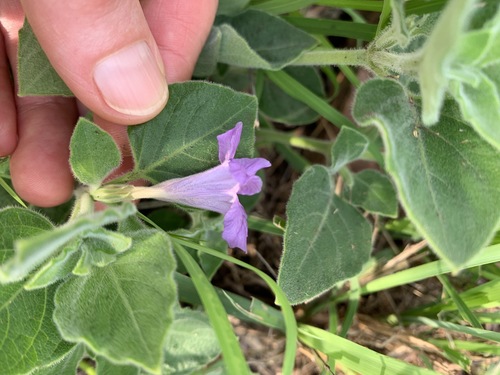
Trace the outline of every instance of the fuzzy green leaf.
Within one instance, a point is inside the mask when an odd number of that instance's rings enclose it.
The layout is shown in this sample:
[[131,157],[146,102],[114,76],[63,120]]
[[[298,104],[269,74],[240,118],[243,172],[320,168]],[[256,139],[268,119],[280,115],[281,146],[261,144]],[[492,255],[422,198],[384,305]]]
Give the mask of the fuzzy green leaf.
[[193,74],[194,77],[206,77],[211,75],[215,73],[217,69],[220,48],[222,37],[221,30],[217,27],[212,27],[209,35],[201,51],[196,64]]
[[168,333],[165,345],[165,361],[162,374],[177,375],[188,375],[202,368],[212,362],[220,355],[221,351],[217,338],[214,331],[211,326],[208,318],[204,313],[187,309],[178,309],[175,314],[175,318],[172,327]]
[[114,254],[121,253],[129,249],[130,249],[132,242],[131,238],[121,233],[119,233],[102,228],[93,231],[86,234],[84,239],[91,239],[96,241],[100,241],[104,243],[106,251]]
[[391,11],[392,15],[391,26],[394,38],[400,46],[405,47],[409,43],[410,39],[410,33],[407,26],[406,22],[406,18],[404,6],[404,0],[390,0],[391,7]]
[[72,350],[66,353],[62,358],[58,359],[57,363],[53,364],[37,369],[29,375],[76,375],[78,366],[84,354],[84,345],[75,345]]
[[308,169],[294,185],[291,197],[287,206],[287,224],[284,239],[284,251],[279,271],[278,283],[286,294],[291,304],[296,304],[310,300],[333,287],[336,283],[352,277],[359,273],[364,263],[368,260],[371,248],[371,227],[365,218],[352,206],[334,194],[330,174],[325,167],[317,165]]
[[359,158],[367,150],[369,143],[369,139],[356,130],[343,126],[336,139],[331,151],[332,167],[331,165],[332,173],[336,173],[343,167],[349,163]]
[[71,137],[70,148],[70,157],[69,161],[74,174],[81,183],[88,185],[99,185],[109,173],[119,166],[121,162],[121,155],[117,145],[109,134],[87,119],[85,118],[80,118]]
[[41,95],[45,96],[52,95],[73,96],[73,94],[59,76],[50,63],[45,53],[42,49],[31,28],[26,20],[23,26],[19,33],[19,40],[18,59],[19,63],[18,68],[19,96]]
[[132,248],[118,257],[116,261],[106,267],[93,269],[88,275],[70,279],[60,286],[55,297],[56,309],[54,313],[54,319],[63,337],[68,341],[84,343],[96,353],[120,364],[132,364],[159,375],[163,358],[163,346],[167,331],[173,319],[172,308],[176,300],[176,292],[173,276],[175,262],[171,252],[171,242],[163,232],[146,230],[132,235],[133,241]]
[[139,368],[135,367],[136,366],[114,364],[103,357],[99,356],[96,360],[96,365],[97,375],[139,375]]
[[480,6],[477,0],[458,0],[446,8],[423,49],[423,58],[420,65],[419,76],[422,91],[423,105],[422,117],[425,124],[430,125],[438,120],[445,93],[447,90],[459,104],[463,116],[483,138],[500,150],[500,61],[500,2],[488,1]]
[[15,255],[0,267],[0,282],[10,282],[22,280],[34,269],[60,250],[62,246],[74,239],[86,234],[103,226],[123,220],[136,212],[135,206],[131,203],[126,203],[121,206],[115,207],[110,207],[104,211],[93,213],[88,215],[80,216],[69,222],[51,231],[47,231],[28,238],[21,238],[15,242]]
[[479,73],[473,78],[478,81],[474,84],[470,84],[466,82],[452,82],[450,85],[450,91],[453,96],[460,106],[462,114],[465,120],[469,121],[476,131],[486,140],[500,150],[500,63],[484,68],[482,73]]
[[80,245],[82,252],[80,258],[72,271],[76,275],[82,276],[88,274],[94,266],[101,267],[105,267],[116,260],[116,251],[107,242],[90,238],[85,238]]
[[376,125],[383,136],[386,152],[386,168],[394,181],[402,204],[408,216],[426,239],[437,254],[453,266],[458,267],[463,264],[489,243],[500,223],[498,208],[500,204],[500,174],[494,172],[500,170],[500,160],[498,151],[485,141],[467,124],[461,120],[455,108],[448,103],[444,108],[439,122],[431,128],[422,127],[419,116],[420,108],[408,98],[402,86],[393,80],[376,80],[368,81],[360,88],[354,107],[353,115],[362,126]]
[[53,257],[36,271],[32,277],[28,280],[24,287],[28,290],[43,288],[63,279],[64,278],[69,275],[76,265],[80,256],[78,251],[79,241],[74,241],[67,244],[57,256]]
[[460,106],[463,117],[470,122],[476,131],[485,139],[500,150],[500,29],[500,5],[497,3],[497,10],[492,19],[485,23],[481,29],[470,31],[462,37],[454,60],[453,67],[449,74],[451,80],[449,90]]
[[250,0],[219,0],[217,11],[218,16],[219,15],[228,15],[240,12],[241,11],[250,3]]
[[218,62],[242,67],[278,70],[288,65],[297,58],[305,51],[313,47],[317,43],[313,37],[279,18],[263,12],[254,10],[250,10],[232,17],[219,17],[216,21],[216,26],[220,31],[220,46]]
[[457,50],[460,39],[464,33],[466,27],[467,21],[472,13],[476,0],[457,0],[449,3],[442,13],[426,43],[422,51],[422,60],[419,66],[419,79],[422,93],[423,103],[423,108],[422,119],[425,124],[433,124],[438,121],[441,108],[448,83],[448,78],[446,74],[450,69],[453,57]]
[[0,249],[13,249],[15,241],[21,238],[25,238],[37,235],[48,231],[53,228],[53,224],[50,221],[40,214],[34,211],[18,207],[11,207],[0,210]]
[[[25,291],[21,282],[5,285],[0,285],[0,337],[4,338],[0,343],[0,360],[3,375],[9,375],[28,374],[34,369],[52,364],[60,360],[74,346],[63,341],[52,319],[54,293],[56,288],[52,287],[35,291]],[[0,251],[0,258],[6,253]]]
[[351,191],[351,204],[358,206],[369,212],[395,218],[397,217],[398,209],[398,204],[396,192],[391,182],[387,176],[375,170],[367,169],[353,175],[354,184]]
[[[53,300],[55,288],[48,288],[40,291],[30,292],[24,290],[22,282],[0,285],[0,338],[0,354],[1,374],[6,375],[29,374],[33,369],[49,365],[59,360],[73,347],[62,340],[52,320]],[[0,211],[0,264],[4,264],[12,255],[15,239],[32,236],[48,231],[52,228],[52,224],[38,213],[23,208],[8,208]]]
[[257,108],[256,98],[246,94],[236,92],[228,88],[205,82],[187,82],[170,86],[170,96],[169,103],[163,111],[154,119],[142,125],[129,127],[129,136],[135,162],[135,169],[127,178],[133,180],[139,178],[147,179],[155,183],[169,179],[190,175],[211,168],[218,164],[218,149],[217,136],[228,130],[233,128],[238,121],[242,121],[244,125],[242,137],[237,153],[237,157],[250,157],[253,153],[253,125],[256,118]]

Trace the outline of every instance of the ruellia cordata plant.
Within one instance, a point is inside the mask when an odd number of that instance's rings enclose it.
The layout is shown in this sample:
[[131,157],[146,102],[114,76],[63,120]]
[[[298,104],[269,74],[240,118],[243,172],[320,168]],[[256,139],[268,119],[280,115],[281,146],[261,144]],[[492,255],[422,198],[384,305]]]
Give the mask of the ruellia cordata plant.
[[[198,62],[193,81],[171,85],[168,106],[152,121],[127,128],[134,168],[119,177],[111,174],[124,160],[112,137],[93,123],[90,115],[77,121],[71,141],[69,162],[77,182],[73,201],[49,211],[23,205],[10,187],[8,159],[0,160],[0,361],[0,374],[75,374],[78,368],[90,374],[250,374],[250,370],[226,315],[282,331],[287,338],[282,373],[292,374],[297,343],[326,354],[329,363],[360,374],[431,374],[435,372],[376,353],[328,330],[297,323],[291,306],[309,302],[350,280],[354,297],[382,289],[378,284],[359,285],[359,277],[375,263],[371,248],[378,231],[386,223],[425,241],[438,259],[426,265],[426,277],[500,261],[500,250],[493,240],[500,222],[500,8],[498,0],[396,0],[338,1],[220,0],[218,15]],[[300,173],[287,203],[286,218],[270,222],[249,214],[263,185],[262,177],[271,162],[255,155],[255,132],[260,145],[273,147]],[[19,62],[19,95],[72,95],[47,60],[27,22],[20,33]],[[276,295],[276,307],[214,288],[210,281],[224,259],[254,271]],[[228,247],[247,251],[248,228],[283,237],[283,250],[277,280],[226,253]],[[330,105],[322,84],[333,77],[337,66],[357,89],[350,118]],[[295,136],[285,128],[314,123],[320,116],[338,131],[334,142]],[[307,18],[303,9],[312,4],[346,8],[353,21]],[[138,199],[163,203],[163,221],[142,211]],[[477,337],[499,341],[462,307]],[[357,40],[358,49],[335,48],[326,36],[339,36]],[[323,153],[326,164],[312,164],[290,146]],[[381,13],[378,25],[366,23],[356,9]],[[370,161],[374,168],[353,172],[349,165],[356,160]],[[369,71],[371,78],[361,84],[353,69]],[[417,280],[401,276],[403,281],[386,280],[390,287]],[[441,321],[426,319],[423,323],[440,327]],[[284,123],[279,132],[271,124]]]

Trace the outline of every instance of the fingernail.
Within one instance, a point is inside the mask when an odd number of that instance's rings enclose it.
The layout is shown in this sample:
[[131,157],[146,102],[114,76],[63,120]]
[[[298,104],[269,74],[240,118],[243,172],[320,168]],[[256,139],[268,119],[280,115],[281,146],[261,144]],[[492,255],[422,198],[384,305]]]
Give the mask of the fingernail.
[[119,51],[99,62],[96,66],[94,72],[94,80],[107,104],[117,111],[124,114],[142,116],[155,113],[166,104],[168,93],[166,80],[146,42],[140,42]]

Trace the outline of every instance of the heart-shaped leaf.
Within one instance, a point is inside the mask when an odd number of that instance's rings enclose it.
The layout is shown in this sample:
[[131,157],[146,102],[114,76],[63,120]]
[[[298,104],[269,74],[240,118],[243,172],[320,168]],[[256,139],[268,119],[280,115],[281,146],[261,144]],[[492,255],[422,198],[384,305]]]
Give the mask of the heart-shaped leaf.
[[116,261],[103,268],[93,268],[91,272],[84,276],[71,278],[59,287],[55,299],[56,307],[54,319],[63,337],[72,342],[84,343],[96,353],[120,364],[132,364],[159,375],[163,361],[163,347],[167,331],[173,319],[172,309],[176,299],[176,290],[173,278],[175,263],[171,250],[170,240],[163,232],[145,230],[131,234],[133,241],[131,249],[119,256]]
[[499,152],[476,133],[468,124],[463,121],[455,106],[448,102],[443,109],[439,122],[430,128],[421,126],[420,109],[416,102],[407,97],[404,88],[396,81],[376,79],[368,82],[361,87],[358,93],[353,113],[357,121],[364,126],[376,125],[383,137],[386,151],[385,157],[387,170],[394,180],[401,202],[408,216],[438,255],[455,267],[460,266],[487,245],[498,227],[500,220],[498,208],[500,204],[500,161]]
[[287,206],[287,224],[284,239],[284,251],[279,271],[278,282],[292,304],[296,304],[307,301],[332,288],[336,283],[354,276],[361,271],[363,264],[368,260],[371,249],[371,227],[367,220],[352,206],[334,194],[330,174],[325,167],[317,165],[310,168],[295,182],[291,196]]

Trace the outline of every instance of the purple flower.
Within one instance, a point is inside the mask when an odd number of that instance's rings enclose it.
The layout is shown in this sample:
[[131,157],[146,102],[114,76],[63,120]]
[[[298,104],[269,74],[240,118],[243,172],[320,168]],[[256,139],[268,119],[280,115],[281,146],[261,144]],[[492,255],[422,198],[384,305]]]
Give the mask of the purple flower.
[[256,176],[256,172],[271,165],[268,161],[262,158],[234,158],[241,136],[243,124],[239,121],[234,128],[218,136],[219,152],[219,160],[221,164],[206,171],[182,178],[171,179],[151,187],[136,187],[131,194],[132,199],[152,198],[217,212],[224,215],[224,229],[222,235],[230,247],[238,247],[246,252],[248,230],[246,213],[238,198],[238,194],[245,195],[252,195],[258,193],[262,187],[262,180]]

